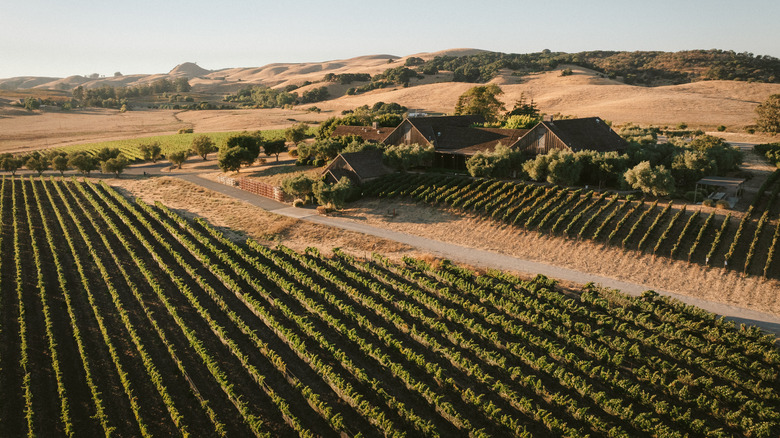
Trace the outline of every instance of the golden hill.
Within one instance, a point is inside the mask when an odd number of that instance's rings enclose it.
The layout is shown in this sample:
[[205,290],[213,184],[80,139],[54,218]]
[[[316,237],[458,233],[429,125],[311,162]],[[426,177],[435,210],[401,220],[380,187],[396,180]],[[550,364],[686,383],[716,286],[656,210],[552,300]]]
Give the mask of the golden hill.
[[[414,54],[409,56],[375,55],[322,62],[271,64],[262,67],[207,70],[193,63],[182,63],[166,74],[121,76],[90,79],[80,76],[65,78],[22,78],[0,79],[0,145],[0,150],[15,150],[155,134],[174,133],[185,126],[202,132],[282,128],[298,121],[314,123],[362,105],[372,105],[377,102],[396,102],[418,112],[452,113],[459,95],[477,84],[452,82],[452,72],[446,72],[411,80],[409,87],[384,88],[353,96],[346,95],[347,89],[364,83],[341,84],[321,81],[326,74],[367,73],[374,75],[401,65],[412,55],[427,60],[439,55],[462,56],[484,52],[477,49],[452,49],[439,52]],[[722,123],[732,132],[739,132],[755,121],[754,108],[770,95],[780,93],[780,84],[755,83],[732,81],[704,81],[685,84],[654,87],[627,85],[586,68],[561,65],[557,70],[521,75],[502,70],[491,82],[500,86],[505,93],[501,96],[508,110],[521,95],[534,100],[542,112],[583,117],[598,116],[619,124],[628,122],[662,125],[675,125],[681,122],[711,130]],[[146,109],[146,105],[139,105],[132,111],[122,114],[115,110],[94,109],[59,112],[46,109],[32,113],[10,106],[26,96],[56,94],[65,98],[74,86],[130,86],[149,83],[160,78],[172,78],[188,76],[197,99],[220,103],[223,96],[248,86],[260,85],[278,88],[312,82],[296,90],[299,94],[316,87],[326,86],[332,99],[291,109],[182,111]],[[321,109],[321,113],[309,113],[304,110],[314,105]],[[571,68],[573,75],[561,76],[563,68]]]

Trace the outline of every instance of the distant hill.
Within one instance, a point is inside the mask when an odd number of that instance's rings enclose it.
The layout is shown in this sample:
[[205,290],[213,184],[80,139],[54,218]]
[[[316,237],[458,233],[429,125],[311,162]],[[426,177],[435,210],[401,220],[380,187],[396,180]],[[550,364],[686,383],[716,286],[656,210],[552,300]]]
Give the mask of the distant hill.
[[184,76],[190,78],[195,78],[207,75],[212,72],[211,71],[198,66],[197,64],[190,62],[185,62],[174,67],[167,75],[174,76]]
[[[81,86],[85,95],[93,95],[88,104],[119,110],[125,103],[131,111],[146,109],[193,110],[284,107],[296,111],[321,110],[323,117],[379,102],[394,102],[411,109],[432,113],[452,113],[459,96],[476,83],[487,82],[499,85],[504,93],[500,98],[509,109],[521,96],[534,100],[540,110],[548,114],[598,116],[612,121],[669,124],[684,122],[707,126],[745,127],[754,122],[754,108],[770,95],[780,93],[780,60],[772,57],[718,50],[699,50],[676,52],[582,52],[573,54],[547,51],[527,54],[508,54],[468,48],[457,48],[435,52],[414,54],[402,57],[386,54],[367,55],[349,59],[300,63],[276,63],[258,67],[243,67],[209,70],[191,62],[179,64],[167,73],[57,78],[18,77],[0,80],[0,116],[24,113],[20,106],[27,97],[37,97],[45,107],[41,112],[51,112],[67,104],[74,108],[88,100],[72,100],[73,90]],[[224,113],[218,116],[220,129],[227,129]]]

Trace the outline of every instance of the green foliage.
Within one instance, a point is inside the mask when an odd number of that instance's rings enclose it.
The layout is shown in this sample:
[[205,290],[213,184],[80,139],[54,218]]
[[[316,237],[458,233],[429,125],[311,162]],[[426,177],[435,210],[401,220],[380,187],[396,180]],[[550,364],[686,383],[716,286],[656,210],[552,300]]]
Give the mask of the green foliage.
[[206,160],[209,153],[217,152],[218,149],[211,137],[204,135],[199,135],[193,139],[190,148],[195,155],[201,156],[204,161]]
[[334,158],[350,144],[354,142],[362,143],[362,139],[355,139],[342,137],[336,138],[327,138],[310,143],[300,143],[297,147],[297,164],[309,164],[316,161],[320,165],[329,160]]
[[743,162],[743,155],[742,151],[728,144],[721,138],[708,135],[702,135],[692,140],[689,146],[691,149],[705,153],[707,158],[715,163],[715,167],[711,170],[719,175],[732,171],[737,170],[739,165]]
[[376,75],[372,78],[372,81],[385,81],[396,84],[408,84],[412,78],[416,78],[419,75],[415,71],[403,66],[397,67],[385,70],[383,73]]
[[219,150],[218,165],[223,172],[239,172],[241,166],[248,163],[251,164],[257,157],[257,155],[253,155],[250,151],[245,148],[238,146],[229,147],[227,146]]
[[25,97],[23,107],[28,110],[32,111],[40,108],[41,104],[40,100],[37,98],[29,96],[31,97]]
[[775,143],[759,144],[754,146],[754,151],[758,154],[766,157],[769,162],[776,165],[780,166],[780,142]]
[[121,154],[121,150],[118,148],[103,147],[97,151],[94,155],[95,159],[99,162],[106,161],[110,159],[119,157]]
[[522,152],[513,150],[499,143],[493,152],[478,152],[466,161],[467,170],[472,177],[491,177],[496,178],[511,177],[519,177],[518,173],[523,173],[522,165],[528,158],[526,154]]
[[579,182],[581,173],[584,167],[582,161],[577,158],[574,153],[566,151],[556,155],[556,158],[551,160],[548,164],[547,171],[546,181],[551,184],[570,186],[575,185]]
[[674,191],[674,178],[669,170],[666,169],[663,165],[653,168],[648,161],[643,161],[625,172],[624,177],[626,181],[631,187],[656,196],[666,196],[670,194]]
[[266,156],[275,155],[277,163],[281,153],[287,151],[287,147],[286,143],[284,139],[277,140],[271,140],[263,142],[263,149]]
[[129,161],[121,154],[116,157],[109,158],[106,160],[101,162],[101,169],[102,173],[113,173],[117,178],[129,164]]
[[189,158],[190,154],[190,150],[183,150],[168,154],[166,157],[170,162],[171,164],[175,166],[179,169],[181,169],[184,162]]
[[410,57],[408,58],[407,58],[404,65],[408,67],[416,66],[424,64],[425,61],[421,58],[417,57]]
[[423,146],[416,144],[411,145],[404,145],[390,146],[385,149],[383,157],[385,164],[397,170],[408,170],[412,168],[425,167],[429,167],[432,165],[434,156],[434,146]]
[[9,153],[5,153],[0,155],[0,168],[7,172],[11,172],[15,176],[15,172],[24,164],[20,158],[16,157]]
[[627,123],[620,128],[617,132],[618,134],[629,142],[642,146],[654,144],[657,142],[657,137],[660,130],[656,127],[642,127],[629,123]]
[[488,82],[503,69],[515,70],[519,75],[528,72],[550,71],[562,64],[571,64],[595,70],[611,78],[622,78],[627,83],[650,85],[679,84],[702,80],[738,80],[775,83],[780,81],[780,60],[771,56],[755,56],[751,53],[738,53],[720,50],[695,50],[675,52],[643,51],[628,52],[606,51],[595,51],[572,53],[553,52],[546,50],[541,52],[522,54],[508,54],[496,52],[486,52],[465,56],[439,56],[422,64],[422,70],[431,68],[453,72],[453,80],[459,82]]
[[758,116],[756,122],[758,128],[765,132],[772,133],[780,133],[780,94],[774,94],[769,96],[766,100],[757,106],[755,110]]
[[25,158],[25,165],[29,170],[37,172],[39,176],[40,174],[49,168],[50,164],[49,158],[37,152],[33,152]]
[[63,175],[65,171],[69,169],[68,161],[69,161],[67,156],[63,154],[58,154],[51,158],[52,169],[58,171]]
[[239,134],[233,135],[227,138],[225,145],[226,148],[239,147],[245,149],[249,154],[253,156],[252,161],[258,157],[262,144],[262,140],[259,135],[247,134]]
[[288,90],[273,89],[265,86],[254,86],[241,89],[235,94],[225,96],[222,101],[238,103],[240,106],[260,108],[281,108],[286,106],[295,104],[298,100],[298,93],[292,93]]
[[300,104],[312,103],[321,101],[326,100],[330,97],[327,87],[322,86],[304,92],[298,100],[297,103]]
[[159,142],[151,142],[139,145],[139,150],[143,156],[143,159],[147,161],[151,160],[154,163],[161,158],[162,154],[162,149]]
[[98,168],[99,163],[93,156],[86,152],[74,152],[68,155],[68,163],[70,167],[74,168],[79,171],[83,175],[89,175],[90,172]]
[[345,85],[349,84],[355,81],[360,82],[365,82],[371,80],[371,75],[368,73],[347,73],[339,74],[329,73],[324,76],[323,80],[327,82],[336,82]]
[[312,185],[313,193],[319,205],[339,209],[343,208],[347,200],[351,195],[354,189],[354,188],[350,179],[346,177],[342,177],[337,183],[333,184],[326,183],[325,181],[319,181]]
[[281,185],[282,190],[287,194],[296,198],[300,198],[305,200],[309,200],[313,192],[313,186],[317,182],[305,174],[299,174],[294,176],[283,179]]
[[166,78],[161,78],[156,80],[149,84],[127,87],[112,87],[108,85],[86,89],[82,86],[76,87],[72,93],[73,97],[81,106],[88,107],[119,108],[124,105],[128,105],[127,99],[145,96],[152,96],[161,95],[164,93],[174,93],[189,92],[191,87],[187,78],[181,77],[172,81]]
[[306,123],[298,123],[284,130],[285,140],[292,143],[296,144],[306,138],[309,127]]
[[507,117],[502,127],[502,128],[507,129],[529,129],[533,127],[539,123],[539,119],[529,115],[512,115]]
[[495,122],[498,118],[499,112],[505,110],[504,105],[497,97],[503,93],[500,87],[494,84],[483,86],[475,86],[467,91],[459,97],[455,109],[455,115],[480,115],[484,117],[487,122]]

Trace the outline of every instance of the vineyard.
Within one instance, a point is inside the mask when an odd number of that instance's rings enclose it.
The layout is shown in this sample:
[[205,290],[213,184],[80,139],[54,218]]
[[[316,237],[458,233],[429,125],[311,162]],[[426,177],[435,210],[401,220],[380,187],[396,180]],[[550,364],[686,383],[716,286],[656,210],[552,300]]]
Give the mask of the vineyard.
[[[185,150],[191,147],[193,139],[199,135],[207,135],[219,146],[224,144],[228,137],[232,135],[241,134],[241,132],[215,132],[211,133],[186,133],[145,137],[121,140],[115,140],[74,145],[56,148],[56,150],[67,153],[86,152],[93,154],[104,148],[118,148],[123,155],[132,161],[143,161],[143,154],[138,147],[142,144],[158,143],[161,147],[163,156],[168,154]],[[271,140],[284,138],[284,129],[262,130],[263,139]],[[310,129],[306,134],[313,135],[314,131]]]
[[780,279],[780,263],[777,259],[780,252],[780,205],[777,201],[780,190],[780,169],[771,175],[760,189],[747,213],[740,220],[732,219],[731,214],[703,213],[697,208],[676,208],[673,204],[626,199],[614,193],[486,179],[430,174],[394,174],[375,180],[363,187],[363,195],[384,198],[406,198],[433,205],[446,206],[458,211],[474,213],[522,229],[577,239],[587,239],[599,243],[709,266],[720,266],[750,275]]
[[[432,264],[411,257],[396,263],[378,254],[363,260],[336,249],[330,257],[313,249],[300,253],[284,247],[270,249],[251,241],[236,243],[201,219],[188,220],[164,206],[129,201],[108,185],[62,179],[3,178],[0,188],[0,400],[0,430],[4,436],[563,436],[733,436],[774,437],[780,435],[780,353],[771,337],[649,292],[637,298],[587,285],[580,294],[559,290],[552,280],[539,276],[529,282],[500,271],[475,272],[444,262]],[[673,246],[678,226],[694,237],[702,218],[643,207],[605,195],[517,186],[530,201],[501,204],[511,220],[521,226],[566,229],[570,234],[620,241],[593,214],[633,227],[624,217],[644,217],[654,230],[644,248]],[[486,211],[498,211],[499,198],[455,197],[447,202],[475,204]],[[497,185],[490,190],[510,200],[519,195]],[[473,183],[455,181],[447,191],[455,194]],[[714,232],[723,228],[708,217],[706,227]]]

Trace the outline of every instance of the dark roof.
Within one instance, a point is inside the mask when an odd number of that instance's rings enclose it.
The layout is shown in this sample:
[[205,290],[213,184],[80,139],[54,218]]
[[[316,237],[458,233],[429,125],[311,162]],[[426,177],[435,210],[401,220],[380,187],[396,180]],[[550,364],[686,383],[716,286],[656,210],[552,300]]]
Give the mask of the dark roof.
[[472,127],[476,124],[482,124],[486,121],[482,115],[463,115],[459,116],[411,117],[407,119],[430,143],[434,145],[437,152],[472,155],[479,151],[492,151],[498,143],[509,147],[522,137],[529,130],[520,130]]
[[591,118],[569,119],[542,122],[540,123],[553,133],[573,151],[590,150],[602,152],[622,150],[626,148],[627,142],[609,127],[604,121],[597,117],[589,117]]
[[368,126],[358,126],[338,125],[331,135],[332,137],[339,136],[344,136],[355,135],[360,137],[367,141],[380,142],[384,141],[385,139],[395,128],[380,127],[376,128]]
[[508,147],[512,145],[529,131],[525,129],[508,129],[486,128],[458,127],[449,127],[438,132],[434,144],[437,152],[445,152],[472,155],[480,151],[492,151],[500,143]]
[[701,179],[695,184],[710,186],[713,186],[727,188],[738,188],[746,181],[745,179],[713,176],[709,176]]
[[391,169],[384,165],[382,159],[384,154],[379,150],[367,150],[359,152],[343,153],[339,155],[355,172],[361,181],[382,176],[393,172]]

